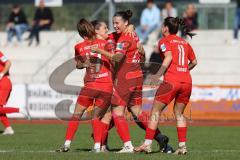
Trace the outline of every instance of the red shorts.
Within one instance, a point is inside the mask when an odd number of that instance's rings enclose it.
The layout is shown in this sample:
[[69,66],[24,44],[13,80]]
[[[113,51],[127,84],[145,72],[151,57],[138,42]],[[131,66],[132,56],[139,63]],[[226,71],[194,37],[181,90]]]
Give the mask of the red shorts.
[[[111,102],[112,92],[112,87],[113,89],[112,83],[96,83],[94,84],[86,84],[81,90],[77,100],[77,103],[82,106],[87,107],[91,106],[93,105],[101,108],[105,108],[110,106]],[[98,88],[95,87],[98,86]],[[94,85],[94,89],[93,87]]]
[[[175,99],[175,103],[182,103],[186,105],[187,105],[190,99],[192,89],[192,85],[191,83],[177,82],[163,82],[159,87],[156,93],[155,98],[156,101],[159,101],[165,104],[169,104],[173,99]],[[167,87],[169,87],[169,83],[172,88],[169,90],[170,89],[168,88],[169,92],[166,93],[165,91],[163,94],[163,90],[166,90]]]
[[142,105],[142,91],[143,81],[143,77],[139,77],[139,78],[130,79],[122,81],[117,81],[117,83],[114,87],[113,97],[112,98],[111,103],[116,106],[120,106],[129,107],[138,105]]
[[4,76],[0,81],[0,104],[1,106],[6,104],[9,98],[12,88],[12,84],[8,76]]

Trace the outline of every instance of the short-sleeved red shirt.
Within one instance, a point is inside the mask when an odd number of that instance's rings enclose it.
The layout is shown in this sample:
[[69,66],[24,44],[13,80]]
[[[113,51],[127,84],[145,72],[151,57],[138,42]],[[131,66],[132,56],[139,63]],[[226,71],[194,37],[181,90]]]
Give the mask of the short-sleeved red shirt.
[[188,68],[189,61],[193,61],[196,58],[193,50],[189,43],[187,42],[182,38],[176,35],[170,35],[163,38],[159,41],[158,45],[160,52],[161,56],[165,57],[164,56],[164,53],[171,51],[172,53],[172,61],[165,75],[164,76],[164,80],[169,81],[174,81],[181,82],[192,83],[192,81],[189,69]]
[[135,36],[133,38],[131,35],[123,33],[119,34],[115,32],[109,35],[109,40],[107,41],[114,42],[115,44],[115,53],[120,53],[124,54],[124,58],[123,59],[120,63],[117,70],[116,77],[118,80],[121,79],[128,79],[137,78],[142,76],[142,71],[140,63],[141,63],[141,55],[138,50],[137,45],[139,41],[139,39],[137,35],[135,33]]
[[76,59],[80,59],[83,62],[85,62],[88,58],[93,66],[93,67],[86,68],[86,73],[84,78],[84,82],[85,84],[91,82],[110,83],[112,83],[112,79],[111,66],[110,62],[106,57],[102,55],[97,53],[93,53],[90,48],[91,46],[97,47],[101,49],[104,49],[105,45],[106,45],[107,41],[99,39],[95,39],[94,41],[86,40],[80,43],[75,46],[75,57]]

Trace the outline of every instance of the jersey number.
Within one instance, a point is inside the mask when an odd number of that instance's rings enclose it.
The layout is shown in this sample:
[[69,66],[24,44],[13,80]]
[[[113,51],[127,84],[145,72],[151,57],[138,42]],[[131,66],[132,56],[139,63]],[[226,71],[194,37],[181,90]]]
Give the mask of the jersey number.
[[[100,72],[101,64],[101,57],[102,59],[101,54],[97,54],[97,61],[95,65],[95,71],[93,72],[97,73]],[[90,56],[96,55],[96,53],[89,52],[91,53],[86,53],[86,56],[88,60],[90,60]]]
[[185,62],[185,58],[183,57],[185,57],[185,53],[183,45],[178,45],[179,55],[178,56],[179,64],[180,66],[184,66]]

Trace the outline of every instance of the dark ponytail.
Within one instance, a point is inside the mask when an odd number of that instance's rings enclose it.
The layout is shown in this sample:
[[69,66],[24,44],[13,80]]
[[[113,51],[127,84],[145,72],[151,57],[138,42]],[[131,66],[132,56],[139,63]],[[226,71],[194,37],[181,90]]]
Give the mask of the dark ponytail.
[[169,29],[170,34],[177,34],[178,30],[180,29],[182,32],[183,36],[186,36],[187,35],[191,37],[191,38],[196,35],[195,33],[191,33],[191,31],[187,25],[185,24],[184,20],[178,17],[174,18],[175,17],[167,17],[164,21],[164,26],[167,26]]
[[182,32],[183,36],[187,36],[187,35],[191,38],[196,35],[195,33],[191,33],[191,29],[187,26],[182,18],[177,17],[175,18]]
[[120,11],[115,13],[114,16],[115,17],[121,17],[124,21],[128,21],[130,24],[130,18],[132,17],[133,13],[131,10],[127,10],[125,11]]

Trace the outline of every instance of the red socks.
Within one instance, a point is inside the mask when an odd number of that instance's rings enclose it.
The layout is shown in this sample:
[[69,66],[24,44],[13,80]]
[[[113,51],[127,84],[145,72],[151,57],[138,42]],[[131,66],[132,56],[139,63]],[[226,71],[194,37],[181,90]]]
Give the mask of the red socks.
[[7,114],[0,114],[0,119],[4,126],[6,128],[10,126],[10,123],[6,115]]
[[153,140],[154,136],[155,136],[156,130],[153,130],[149,128],[147,128],[146,131],[145,139],[152,140]]
[[7,107],[0,107],[0,114],[13,113],[18,113],[19,112],[19,108]]
[[108,124],[101,122],[102,126],[102,134],[101,143],[102,145],[106,145],[107,140],[108,136],[109,124]]
[[[145,112],[143,112],[139,115],[138,116],[137,118],[138,120],[137,124],[142,126],[139,126],[145,130],[149,127],[148,126],[149,114]],[[155,133],[154,137],[156,137],[160,132],[160,131],[158,128],[156,131],[155,129]]]
[[177,127],[178,138],[179,142],[186,142],[186,141],[187,127]]
[[93,132],[94,142],[97,143],[101,143],[102,133],[102,127],[103,129],[102,125],[103,126],[101,121],[97,118],[95,119],[93,119],[92,122]]
[[115,126],[119,135],[121,139],[124,143],[130,141],[130,134],[127,121],[126,120],[124,116],[121,116],[113,115],[113,118]]
[[73,117],[68,123],[68,127],[66,133],[65,140],[72,140],[77,130],[79,125],[79,121],[78,118],[77,118],[73,116]]

